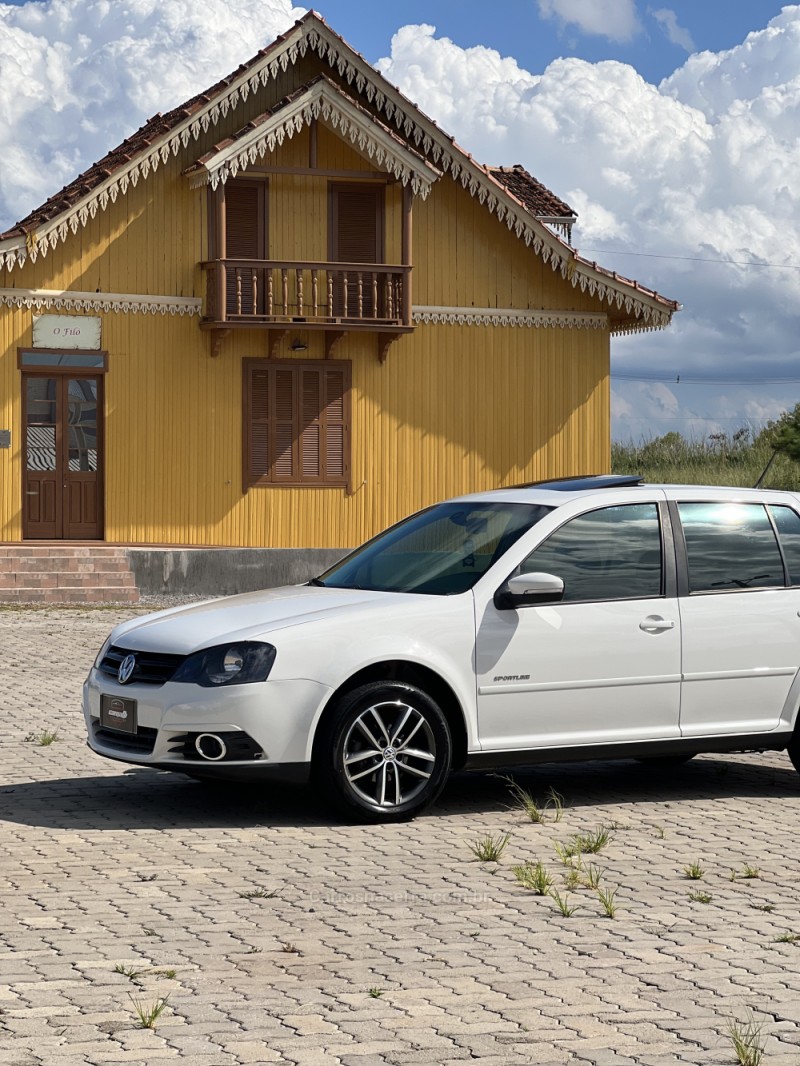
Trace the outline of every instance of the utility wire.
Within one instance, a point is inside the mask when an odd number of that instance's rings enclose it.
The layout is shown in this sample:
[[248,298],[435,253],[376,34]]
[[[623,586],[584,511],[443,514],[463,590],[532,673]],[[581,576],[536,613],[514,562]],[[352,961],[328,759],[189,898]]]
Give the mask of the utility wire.
[[675,384],[732,385],[770,386],[781,385],[800,384],[800,379],[765,379],[761,380],[747,379],[739,379],[699,378],[684,375],[679,373],[672,376],[662,377],[643,376],[612,371],[611,375],[613,379],[656,383]]
[[577,249],[581,255],[587,252],[605,255],[622,255],[660,259],[702,263],[732,265],[761,268],[790,269],[800,270],[800,264],[784,263],[780,264],[767,262],[761,263],[750,261],[738,261],[727,259],[695,257],[605,249],[587,248]]

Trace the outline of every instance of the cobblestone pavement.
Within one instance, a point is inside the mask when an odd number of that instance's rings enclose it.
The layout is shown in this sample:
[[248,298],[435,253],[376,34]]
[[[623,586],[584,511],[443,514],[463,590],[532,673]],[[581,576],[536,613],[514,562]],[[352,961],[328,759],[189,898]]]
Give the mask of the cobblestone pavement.
[[[608,1066],[736,1063],[729,1027],[752,1020],[760,1028],[764,1066],[800,1065],[800,781],[784,755],[705,757],[667,771],[628,762],[541,768],[515,773],[516,781],[543,801],[551,786],[565,797],[564,818],[537,825],[512,808],[507,782],[488,775],[456,775],[432,813],[404,825],[365,827],[337,824],[304,792],[214,787],[98,759],[85,747],[78,700],[82,680],[108,628],[134,609],[0,610],[0,905],[0,1063],[30,1066],[290,1063],[304,1066],[479,1063]],[[608,827],[610,840],[571,877],[554,846]],[[520,887],[512,866],[541,860],[572,914],[563,915],[555,898]],[[478,862],[469,846],[485,836],[509,833],[500,863]],[[593,869],[613,898],[608,917],[597,891],[586,886]],[[167,1001],[152,1030],[137,1019]],[[696,862],[704,874],[692,881],[685,870]],[[39,743],[47,730],[59,734],[51,745]]]

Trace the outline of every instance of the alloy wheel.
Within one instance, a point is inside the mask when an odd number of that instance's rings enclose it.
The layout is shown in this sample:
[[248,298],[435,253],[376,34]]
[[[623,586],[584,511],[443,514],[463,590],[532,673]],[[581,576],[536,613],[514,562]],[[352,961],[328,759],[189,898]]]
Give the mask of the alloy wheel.
[[343,764],[345,777],[350,788],[366,803],[386,809],[396,808],[414,801],[426,787],[435,770],[437,751],[436,739],[427,718],[414,706],[401,700],[374,702],[359,713],[348,729],[343,743]]

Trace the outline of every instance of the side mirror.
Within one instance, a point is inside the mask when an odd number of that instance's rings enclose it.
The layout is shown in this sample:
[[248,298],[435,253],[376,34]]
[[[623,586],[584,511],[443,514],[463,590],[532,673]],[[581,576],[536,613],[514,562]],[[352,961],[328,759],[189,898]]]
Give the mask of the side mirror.
[[525,574],[517,574],[508,579],[496,592],[494,598],[495,607],[499,610],[559,602],[563,596],[564,588],[564,580],[553,574],[536,572]]

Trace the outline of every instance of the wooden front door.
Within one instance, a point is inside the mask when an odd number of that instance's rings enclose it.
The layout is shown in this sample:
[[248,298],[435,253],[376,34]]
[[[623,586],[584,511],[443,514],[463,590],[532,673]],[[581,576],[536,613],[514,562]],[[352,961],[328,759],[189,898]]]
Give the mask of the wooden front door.
[[102,539],[102,379],[100,375],[72,373],[61,374],[23,373],[23,393],[25,440],[24,515],[24,536],[29,539]]

